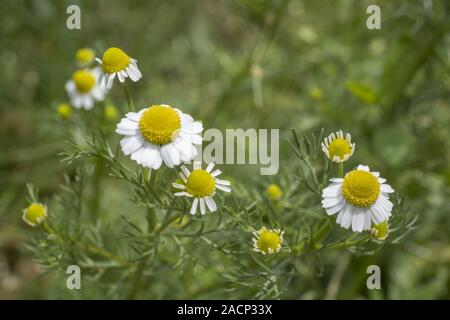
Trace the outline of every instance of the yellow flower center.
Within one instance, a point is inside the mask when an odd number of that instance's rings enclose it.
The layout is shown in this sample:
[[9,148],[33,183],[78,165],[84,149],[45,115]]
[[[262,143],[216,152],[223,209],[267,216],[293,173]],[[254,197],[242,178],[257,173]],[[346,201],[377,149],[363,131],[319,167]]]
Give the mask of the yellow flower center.
[[92,63],[95,57],[95,54],[93,50],[89,48],[80,48],[76,53],[76,59],[79,64],[84,66]]
[[160,145],[169,143],[175,139],[181,127],[181,122],[178,113],[171,107],[159,105],[155,105],[147,109],[143,114],[139,122],[139,126],[141,133],[149,142]]
[[65,103],[61,103],[63,104],[58,105],[57,110],[56,110],[58,115],[62,118],[64,119],[68,119],[71,117],[72,113],[72,109],[69,104]]
[[345,199],[350,203],[355,206],[360,207],[367,207],[371,205],[378,199],[380,192],[380,185],[376,177],[373,175],[371,173],[359,170],[354,170],[346,174],[343,183],[342,188],[342,192]]
[[351,153],[351,147],[349,143],[346,139],[338,138],[331,142],[329,146],[329,150],[330,158],[333,160],[334,156],[338,156],[341,160],[344,159],[344,156]]
[[258,249],[266,253],[266,254],[270,254],[268,249],[271,249],[272,253],[273,253],[277,252],[282,243],[283,242],[281,237],[277,232],[270,230],[264,229],[266,230],[261,231],[259,237],[257,241],[257,245]]
[[195,170],[191,173],[187,179],[186,186],[186,191],[190,194],[195,197],[199,197],[199,198],[211,195],[215,190],[215,184],[214,177],[210,174],[204,170],[200,169],[199,170]]
[[96,80],[92,73],[86,70],[79,70],[75,72],[74,72],[72,76],[72,78],[78,91],[82,93],[86,93],[90,91],[95,85],[96,84]]
[[113,47],[106,50],[103,55],[102,64],[103,71],[106,73],[114,73],[125,69],[129,65],[130,61],[130,57],[122,50],[118,48]]
[[40,224],[47,216],[47,211],[46,207],[42,204],[38,203],[33,203],[26,208],[25,216],[26,220],[33,224]]
[[275,184],[270,184],[267,189],[266,192],[267,197],[271,200],[274,201],[278,200],[282,197],[283,193],[279,186]]

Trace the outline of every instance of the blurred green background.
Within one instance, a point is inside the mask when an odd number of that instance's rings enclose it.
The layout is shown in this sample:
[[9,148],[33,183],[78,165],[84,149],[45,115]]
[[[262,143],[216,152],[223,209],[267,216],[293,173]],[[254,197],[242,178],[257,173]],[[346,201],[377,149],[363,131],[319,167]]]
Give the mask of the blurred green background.
[[[24,245],[34,232],[21,221],[21,211],[26,205],[25,182],[34,181],[45,199],[59,190],[66,169],[57,154],[64,149],[66,137],[65,123],[56,116],[56,104],[67,101],[64,85],[76,68],[74,56],[77,48],[92,47],[100,56],[107,47],[118,46],[137,60],[144,78],[130,87],[138,107],[161,102],[179,107],[204,122],[206,128],[279,128],[281,137],[280,166],[282,173],[294,170],[297,160],[285,141],[290,135],[290,129],[332,132],[339,129],[351,132],[358,148],[349,166],[364,163],[376,168],[405,199],[411,211],[419,216],[418,225],[411,239],[401,245],[385,247],[378,259],[383,271],[383,295],[364,289],[365,275],[356,257],[336,255],[334,260],[345,259],[345,270],[339,290],[332,298],[445,299],[450,298],[450,49],[450,2],[445,0],[383,1],[340,0],[336,1],[265,0],[115,1],[9,1],[2,1],[0,17],[0,298],[59,298],[57,279],[50,274],[42,274]],[[304,287],[299,282],[284,298],[327,298],[327,283],[334,269],[329,263],[324,277],[313,280]],[[81,30],[67,30],[66,25],[66,7],[77,3],[81,9]],[[381,7],[382,30],[368,30],[366,7],[376,3]],[[244,183],[253,181],[258,171],[238,166],[226,166],[227,173]],[[120,90],[114,87],[108,98],[124,112],[126,106]],[[229,297],[203,291],[188,297],[199,298]],[[107,185],[113,196],[121,193],[119,184],[111,180]],[[260,184],[255,186],[260,192],[274,177],[258,177]],[[118,201],[103,199],[104,205],[114,207]],[[107,125],[105,130],[113,130],[115,124]],[[155,297],[184,298],[176,295]]]

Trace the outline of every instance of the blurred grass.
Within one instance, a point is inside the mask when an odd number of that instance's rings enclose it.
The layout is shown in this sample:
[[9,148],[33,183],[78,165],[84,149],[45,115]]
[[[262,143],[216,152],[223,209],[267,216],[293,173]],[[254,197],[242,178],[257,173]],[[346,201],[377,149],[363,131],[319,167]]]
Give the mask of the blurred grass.
[[[47,297],[56,294],[41,288],[54,288],[53,277],[40,277],[23,244],[30,231],[20,222],[21,210],[25,205],[25,182],[35,181],[44,197],[55,194],[63,180],[64,167],[57,155],[65,146],[64,124],[57,119],[54,110],[57,103],[67,101],[63,85],[75,69],[74,52],[81,47],[91,47],[100,55],[106,47],[118,46],[137,59],[144,78],[130,88],[138,106],[161,102],[177,106],[204,122],[206,128],[280,128],[283,141],[289,136],[291,128],[317,131],[324,127],[327,131],[342,129],[351,132],[357,144],[357,152],[349,165],[365,163],[383,173],[398,192],[405,196],[413,212],[419,215],[420,224],[412,241],[400,246],[387,248],[372,257],[349,257],[336,298],[450,298],[449,254],[450,206],[450,103],[450,49],[449,24],[450,4],[446,1],[375,1],[382,10],[382,29],[370,31],[365,28],[365,8],[374,1],[343,0],[330,2],[285,0],[177,1],[3,1],[0,16],[0,70],[0,210],[0,298]],[[366,293],[364,265],[377,260],[386,274],[382,296]],[[298,283],[289,293],[288,298],[324,296],[328,277],[312,277],[310,284]],[[79,4],[81,8],[82,30],[70,31],[65,28],[66,9],[69,4]],[[227,165],[227,173],[243,182],[267,179],[256,176],[257,168]],[[281,169],[286,172],[293,170],[295,159],[286,142],[280,148]],[[337,252],[326,259],[325,272],[331,275],[340,256]],[[120,90],[112,90],[110,98],[122,111],[126,110]],[[109,180],[111,195],[120,194],[121,186]],[[192,298],[215,296],[206,292],[190,292]],[[112,208],[115,201],[102,200]],[[316,289],[304,293],[302,286]]]

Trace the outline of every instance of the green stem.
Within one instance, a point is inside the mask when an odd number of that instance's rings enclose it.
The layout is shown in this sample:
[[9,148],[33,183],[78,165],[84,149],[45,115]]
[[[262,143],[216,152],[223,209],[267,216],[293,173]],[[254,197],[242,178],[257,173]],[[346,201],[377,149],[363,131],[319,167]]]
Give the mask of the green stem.
[[339,164],[338,162],[338,177],[339,177],[343,178],[344,176],[344,162],[340,162]]
[[128,88],[126,82],[123,82],[122,85],[127,102],[128,106],[128,110],[131,112],[135,112],[135,108],[133,100],[131,96]]
[[101,186],[102,178],[104,171],[104,159],[102,158],[98,158],[95,166],[95,170],[93,179],[93,192],[91,200],[91,215],[97,214],[97,213],[100,208],[101,192]]

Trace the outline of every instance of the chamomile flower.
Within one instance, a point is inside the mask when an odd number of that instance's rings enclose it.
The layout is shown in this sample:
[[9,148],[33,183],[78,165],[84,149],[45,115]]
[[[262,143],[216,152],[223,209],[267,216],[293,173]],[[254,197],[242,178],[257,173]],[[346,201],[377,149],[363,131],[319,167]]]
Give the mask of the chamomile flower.
[[75,58],[77,62],[80,67],[86,67],[90,66],[93,62],[95,58],[95,53],[92,49],[88,48],[82,48],[78,50],[77,49],[75,56]]
[[71,79],[66,83],[65,87],[67,92],[69,96],[71,105],[78,109],[82,108],[89,110],[93,108],[95,101],[102,101],[104,98],[107,92],[103,87],[99,85],[99,79],[101,72],[100,68],[96,68],[92,69],[81,69],[74,72]]
[[260,230],[253,232],[254,237],[252,238],[253,244],[253,250],[260,253],[264,255],[270,255],[279,252],[282,246],[283,242],[283,238],[284,232],[279,229],[267,229],[266,227],[262,227]]
[[392,202],[389,199],[389,194],[395,192],[390,185],[385,184],[386,180],[380,177],[379,172],[371,172],[368,166],[359,165],[356,169],[347,173],[344,178],[332,178],[329,186],[322,190],[322,204],[328,215],[338,214],[336,222],[341,226],[346,229],[351,227],[353,231],[358,232],[371,229],[372,223],[379,224],[389,219],[393,206]]
[[103,83],[109,90],[112,86],[113,81],[116,75],[118,79],[122,84],[127,77],[136,83],[142,76],[142,75],[137,65],[137,60],[130,57],[122,50],[115,47],[111,47],[105,51],[101,60],[96,57],[96,61],[100,64],[104,72],[99,82]]
[[73,111],[71,106],[69,104],[65,103],[62,103],[57,106],[56,111],[59,117],[65,120],[69,119],[72,115]]
[[387,220],[386,220],[379,224],[377,224],[372,226],[371,231],[372,234],[375,239],[380,240],[386,240],[389,234],[389,228]]
[[217,189],[226,192],[231,192],[230,183],[229,181],[223,180],[217,178],[222,172],[218,169],[212,171],[214,167],[214,163],[208,164],[207,168],[202,170],[200,162],[194,162],[192,172],[189,171],[185,165],[181,165],[181,171],[179,174],[184,183],[183,184],[173,183],[173,187],[181,191],[175,193],[175,196],[183,196],[193,198],[190,214],[195,215],[198,206],[200,206],[200,212],[203,216],[206,213],[207,209],[211,212],[217,211],[217,206],[213,198]]
[[22,217],[24,221],[28,224],[33,227],[35,227],[44,222],[48,215],[47,212],[47,207],[44,205],[40,203],[31,203],[27,208],[23,210],[23,215]]
[[125,115],[117,126],[116,133],[125,136],[120,142],[123,151],[125,155],[131,155],[131,159],[135,161],[142,166],[154,169],[158,169],[161,165],[163,161],[167,166],[171,168],[185,162],[191,161],[196,156],[197,152],[195,145],[202,143],[202,138],[199,134],[203,131],[202,123],[194,121],[192,117],[168,105],[153,105],[138,112],[130,112]]
[[348,132],[344,138],[344,134],[342,131],[338,131],[337,133],[332,133],[327,137],[324,140],[321,145],[323,151],[327,156],[331,160],[338,163],[343,162],[349,159],[353,155],[355,148],[355,143],[351,143],[351,136]]

